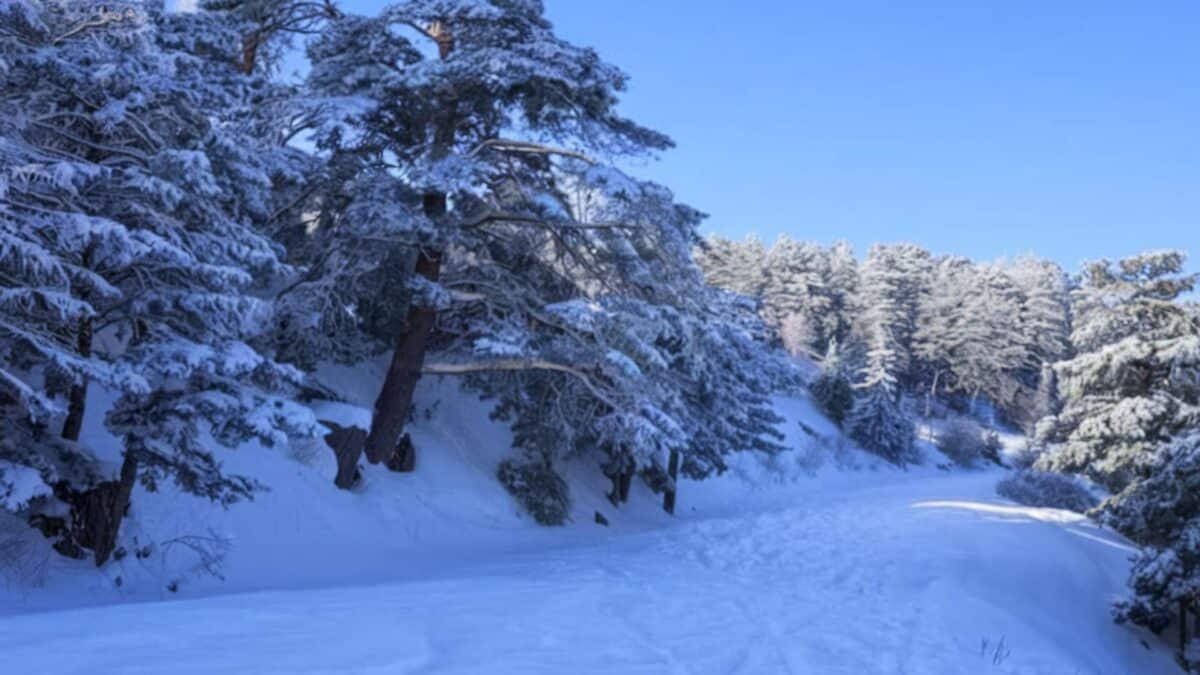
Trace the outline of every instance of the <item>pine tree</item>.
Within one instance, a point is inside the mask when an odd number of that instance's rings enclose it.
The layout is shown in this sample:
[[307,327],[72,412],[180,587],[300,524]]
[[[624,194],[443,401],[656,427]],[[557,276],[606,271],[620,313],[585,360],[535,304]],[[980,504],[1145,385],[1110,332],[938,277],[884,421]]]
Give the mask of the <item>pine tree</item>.
[[1158,449],[1182,431],[1200,422],[1200,381],[1196,372],[1200,351],[1200,328],[1177,298],[1194,287],[1195,277],[1182,274],[1184,254],[1165,250],[1142,254],[1113,263],[1105,260],[1089,264],[1073,297],[1075,320],[1071,339],[1076,356],[1057,365],[1064,408],[1059,414],[1039,424],[1039,436],[1055,446],[1042,460],[1043,467],[1066,472],[1084,472],[1116,493],[1145,474]]
[[[317,134],[319,146],[334,154],[352,154],[362,167],[363,193],[379,197],[360,207],[374,213],[392,212],[388,239],[416,252],[412,279],[416,293],[409,314],[396,338],[393,361],[378,398],[366,450],[369,462],[388,461],[406,422],[416,381],[423,369],[439,307],[450,297],[440,283],[443,269],[460,265],[449,254],[484,249],[498,230],[541,230],[543,236],[563,235],[564,240],[588,239],[563,207],[564,181],[601,182],[582,153],[636,154],[669,147],[669,139],[615,114],[617,98],[627,77],[593,53],[559,39],[542,15],[541,3],[468,0],[436,2],[413,0],[390,5],[376,19],[348,15],[337,19],[308,52],[313,63],[308,85],[330,111]],[[436,47],[436,57],[423,47]],[[583,223],[595,231],[599,223]]]
[[[256,286],[287,275],[273,244],[227,210],[221,186],[258,178],[247,167],[227,160],[229,142],[210,102],[222,97],[207,81],[191,79],[193,54],[162,49],[157,15],[144,12],[141,3],[77,2],[7,5],[0,54],[7,72],[0,89],[0,151],[5,159],[0,180],[0,371],[7,416],[32,443],[5,446],[5,474],[21,466],[35,470],[56,497],[72,506],[69,539],[59,542],[61,552],[80,555],[79,546],[93,549],[99,565],[111,552],[135,479],[152,487],[168,476],[186,490],[226,503],[249,495],[255,486],[245,478],[226,475],[201,437],[205,433],[230,446],[252,437],[272,445],[316,430],[309,414],[271,392],[285,392],[301,379],[298,372],[276,365],[246,345],[267,308],[252,294]],[[125,443],[119,473],[79,443],[92,383],[119,395],[104,424]],[[64,462],[88,468],[64,473]],[[50,439],[54,424],[62,440]]]
[[870,347],[858,386],[859,394],[845,422],[846,434],[864,448],[892,462],[902,466],[919,460],[914,443],[915,430],[911,422],[900,407],[901,395],[893,373],[897,368],[895,341],[881,314],[877,323],[871,324]]
[[833,305],[823,281],[828,275],[825,258],[822,251],[814,245],[800,243],[782,235],[771,248],[767,255],[762,298],[765,321],[786,338],[785,345],[795,354],[821,354],[826,345],[833,327],[826,325]]
[[[1192,432],[1163,447],[1146,467],[1146,475],[1104,503],[1101,509],[1101,520],[1145,547],[1134,561],[1129,580],[1132,596],[1115,604],[1115,616],[1118,621],[1128,621],[1159,632],[1193,608],[1200,595],[1200,502],[1196,497],[1200,492],[1200,435]],[[1187,623],[1180,623],[1181,647],[1193,667],[1197,666],[1194,649],[1185,649],[1194,638],[1187,632]]]
[[836,340],[832,340],[822,362],[820,373],[809,388],[813,398],[823,413],[839,426],[843,424],[853,408],[855,400],[854,390],[847,370],[847,366]]
[[758,237],[750,236],[740,242],[713,235],[702,240],[696,251],[696,261],[703,271],[707,282],[716,287],[728,290],[752,299],[761,303],[766,282],[766,263],[768,250]]

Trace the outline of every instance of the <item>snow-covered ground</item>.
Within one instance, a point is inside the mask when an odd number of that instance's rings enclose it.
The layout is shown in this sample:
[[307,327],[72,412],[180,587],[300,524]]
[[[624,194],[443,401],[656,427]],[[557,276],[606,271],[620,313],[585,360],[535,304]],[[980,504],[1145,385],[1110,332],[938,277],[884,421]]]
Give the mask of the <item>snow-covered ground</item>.
[[477,672],[812,673],[1176,673],[1168,652],[1142,646],[1136,633],[1110,623],[1105,597],[1122,587],[1127,546],[1071,513],[1015,507],[990,497],[994,473],[917,475],[836,491],[760,496],[721,515],[687,516],[667,528],[623,534],[607,530],[590,542],[550,550],[453,558],[384,584],[260,593],[11,616],[0,621],[0,654],[21,672],[264,673],[268,672],[459,673]]
[[[0,598],[0,670],[25,673],[479,673],[1095,673],[1177,673],[1171,654],[1150,636],[1110,622],[1107,602],[1123,590],[1131,548],[1076,514],[1010,505],[993,494],[999,471],[962,472],[923,468],[905,472],[880,466],[838,442],[835,430],[803,401],[780,399],[792,452],[769,471],[748,457],[722,478],[681,487],[679,516],[666,517],[646,490],[617,512],[603,499],[604,484],[582,466],[572,478],[575,521],[563,528],[541,529],[522,516],[494,479],[495,464],[508,448],[504,430],[486,420],[486,406],[445,388],[425,395],[443,402],[417,425],[418,472],[401,477],[372,468],[362,494],[333,490],[331,456],[242,449],[229,463],[268,482],[274,490],[226,512],[175,494],[137,496],[136,531],[161,549],[144,562],[130,556],[98,573],[82,563],[52,559],[42,588],[10,585]],[[172,561],[162,554],[162,541],[211,528],[234,543],[221,568],[225,581],[186,569],[188,549],[175,546]],[[189,499],[171,509],[155,509],[155,500]],[[613,521],[608,528],[591,522],[596,509]]]

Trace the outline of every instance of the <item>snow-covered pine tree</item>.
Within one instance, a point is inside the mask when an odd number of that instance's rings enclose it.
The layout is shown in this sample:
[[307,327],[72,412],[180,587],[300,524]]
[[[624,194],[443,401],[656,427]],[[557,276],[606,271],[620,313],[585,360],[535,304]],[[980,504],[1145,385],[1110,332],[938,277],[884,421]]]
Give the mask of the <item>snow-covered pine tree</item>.
[[753,335],[762,332],[737,297],[704,287],[689,257],[688,245],[699,215],[674,204],[668,191],[593,168],[587,197],[570,201],[572,222],[624,223],[627,227],[577,230],[569,239],[549,238],[545,230],[518,225],[490,230],[498,239],[479,238],[482,247],[459,254],[464,266],[447,265],[441,284],[464,300],[450,303],[441,313],[438,362],[427,367],[435,372],[472,372],[471,384],[498,401],[497,415],[513,424],[516,444],[529,455],[528,465],[543,467],[571,455],[594,457],[614,483],[614,502],[620,503],[635,472],[644,471],[654,488],[673,491],[672,467],[695,479],[724,469],[727,454],[740,450],[777,451],[775,417],[765,399],[787,369]]
[[887,368],[886,374],[900,389],[914,385],[916,367],[913,356],[913,338],[917,327],[919,307],[924,296],[928,294],[932,273],[932,258],[926,250],[911,244],[873,245],[863,265],[854,302],[856,317],[856,340],[871,350],[878,350],[880,340],[886,341],[887,358],[876,365]]
[[839,241],[828,250],[826,268],[828,276],[824,281],[830,300],[829,316],[827,321],[829,338],[836,341],[844,348],[850,339],[854,321],[853,312],[854,299],[858,291],[859,275],[859,265],[851,246],[846,241]]
[[335,20],[309,51],[313,66],[308,83],[315,96],[335,110],[318,134],[319,144],[332,153],[351,153],[374,168],[366,178],[377,182],[371,194],[395,195],[401,187],[393,184],[402,173],[404,187],[420,197],[418,203],[386,198],[363,208],[400,214],[387,238],[417,252],[413,273],[419,280],[418,297],[396,339],[393,362],[378,398],[366,451],[371,463],[389,460],[406,422],[416,381],[422,371],[439,304],[449,298],[439,283],[442,267],[457,264],[449,255],[479,247],[479,232],[518,227],[568,235],[578,231],[578,223],[564,223],[559,206],[545,199],[559,192],[557,171],[569,162],[586,163],[581,153],[635,154],[669,147],[669,139],[617,115],[614,108],[626,79],[623,73],[600,60],[593,51],[572,45],[555,36],[539,2],[489,0],[411,0],[390,5],[376,19],[347,15]]
[[1043,468],[1067,472],[1083,472],[1116,493],[1145,475],[1159,448],[1200,420],[1200,326],[1177,299],[1194,287],[1196,276],[1182,274],[1185,255],[1175,250],[1144,253],[1115,263],[1103,260],[1088,265],[1077,289],[1072,293],[1074,322],[1071,339],[1076,356],[1056,366],[1064,405],[1060,413],[1039,423],[1039,436],[1054,447],[1039,460]]
[[836,340],[831,340],[821,364],[821,371],[809,387],[812,396],[817,405],[826,416],[840,426],[844,423],[854,406],[855,394],[845,359]]
[[1200,601],[1200,496],[1200,435],[1192,430],[1160,449],[1145,469],[1145,475],[1105,502],[1100,509],[1102,522],[1121,532],[1144,547],[1134,562],[1130,575],[1131,597],[1115,603],[1114,613],[1117,621],[1127,621],[1144,626],[1158,633],[1173,622],[1179,622],[1180,646],[1191,668],[1200,666],[1193,635],[1188,629],[1187,615]]
[[1019,318],[1020,332],[1024,336],[1029,354],[1025,372],[1019,375],[1025,385],[1021,401],[1010,416],[1032,434],[1038,420],[1058,412],[1057,378],[1052,365],[1070,356],[1070,333],[1071,329],[1069,283],[1067,276],[1057,264],[1030,256],[1021,256],[1008,269],[1008,274],[1020,290],[1022,298]]
[[[4,446],[4,482],[16,472],[28,478],[31,470],[72,510],[59,551],[81,556],[80,547],[91,548],[99,565],[111,554],[135,479],[152,487],[168,476],[184,489],[225,503],[247,495],[254,486],[245,478],[223,474],[204,433],[230,446],[250,437],[275,444],[291,433],[315,433],[307,412],[268,392],[287,390],[300,376],[267,360],[245,345],[264,306],[249,293],[256,281],[279,276],[284,270],[271,243],[225,210],[221,185],[251,180],[236,163],[222,163],[224,141],[216,110],[203,107],[213,93],[209,82],[189,78],[191,55],[161,49],[156,14],[148,14],[140,3],[48,2],[6,4],[0,53],[6,74],[0,87],[0,264],[0,365],[8,423],[33,442]],[[119,396],[104,425],[125,443],[122,458],[98,458],[79,441],[91,382]]]
[[832,301],[823,281],[828,277],[824,252],[815,245],[798,242],[785,235],[780,237],[767,253],[762,293],[763,312],[766,322],[780,333],[781,338],[787,338],[784,345],[795,354],[820,355],[824,350],[834,326],[826,325],[831,315]]
[[853,407],[846,419],[844,427],[848,436],[864,448],[892,462],[902,466],[919,460],[915,445],[915,430],[912,423],[900,407],[901,393],[893,373],[898,369],[895,343],[890,327],[886,322],[888,312],[882,310],[871,313],[875,322],[870,324],[869,348],[860,381],[857,385],[859,392]]
[[695,252],[696,261],[703,271],[707,283],[716,287],[728,290],[752,299],[761,303],[765,282],[765,268],[768,250],[761,240],[752,235],[740,241],[733,240],[715,235],[711,235],[700,241]]

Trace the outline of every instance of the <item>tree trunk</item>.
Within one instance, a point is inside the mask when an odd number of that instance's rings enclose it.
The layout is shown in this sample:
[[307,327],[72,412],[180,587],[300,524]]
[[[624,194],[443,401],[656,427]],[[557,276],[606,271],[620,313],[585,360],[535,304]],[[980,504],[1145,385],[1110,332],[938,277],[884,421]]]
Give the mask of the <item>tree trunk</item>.
[[94,553],[95,565],[100,567],[109,559],[116,547],[121,522],[128,510],[132,491],[137,475],[137,461],[126,451],[121,467],[118,479],[103,482],[83,492],[75,492],[65,485],[56,486],[57,495],[71,506],[69,530],[64,538],[54,545],[56,550],[71,557],[82,557],[81,548],[91,549]]
[[[414,306],[410,311],[405,327],[398,339],[391,363],[379,395],[375,403],[370,433],[366,442],[366,458],[373,464],[390,461],[409,417],[414,392],[421,373],[429,340],[436,318],[436,309],[428,306]],[[416,274],[434,282],[438,280],[440,269],[440,252],[421,252],[416,265]],[[439,200],[444,213],[445,194]],[[430,195],[426,195],[427,206]]]
[[632,481],[635,474],[635,469],[632,465],[620,475],[618,484],[619,488],[618,496],[621,503],[627,503],[629,497]]
[[941,372],[940,370],[935,373],[933,378],[930,390],[927,395],[925,410],[925,415],[926,420],[930,420],[932,413],[932,405],[933,401],[936,397],[936,392]]
[[670,484],[664,493],[663,508],[669,514],[673,515],[675,511],[677,494],[677,482],[680,457],[678,450],[673,450],[670,452],[667,472]]
[[[85,413],[88,388],[88,382],[86,376],[80,376],[80,381],[70,387],[68,398],[68,409],[61,433],[62,438],[72,441],[78,441],[80,435]],[[86,317],[80,320],[76,341],[77,353],[84,358],[90,358],[92,353],[93,331],[93,326],[91,317]]]
[[[398,338],[392,360],[374,407],[371,428],[365,446],[368,461],[373,464],[384,462],[391,463],[409,416],[414,392],[423,366],[430,336],[436,321],[436,309],[428,306],[414,306],[410,311],[406,324]],[[433,156],[441,158],[452,148],[454,137],[454,113],[455,103],[452,99],[446,102],[436,125]],[[439,280],[443,252],[435,250],[421,250],[413,273],[435,283]],[[447,194],[440,191],[432,191],[423,195],[423,211],[425,216],[435,222],[444,220],[447,212]],[[429,27],[428,33],[437,43],[441,60],[447,59],[453,50],[453,39],[446,27],[439,22]],[[415,461],[415,453],[403,463],[410,464]]]
[[1185,598],[1180,600],[1179,611],[1179,647],[1181,656],[1185,654],[1188,641],[1188,600]]
[[356,486],[361,477],[358,467],[358,460],[364,440],[367,434],[363,429],[356,427],[344,427],[328,420],[320,420],[321,424],[331,429],[330,433],[324,436],[324,440],[334,453],[337,463],[337,474],[335,478],[335,485],[342,489],[349,490]]
[[239,65],[240,72],[247,75],[252,74],[255,70],[261,37],[260,31],[253,31],[244,37],[241,52],[241,61]]

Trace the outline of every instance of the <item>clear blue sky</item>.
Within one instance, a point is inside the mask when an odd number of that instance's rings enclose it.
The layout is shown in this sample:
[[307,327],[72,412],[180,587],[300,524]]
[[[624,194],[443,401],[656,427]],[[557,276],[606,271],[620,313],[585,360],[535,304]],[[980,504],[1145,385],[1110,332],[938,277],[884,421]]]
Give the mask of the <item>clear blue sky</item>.
[[[1184,248],[1200,260],[1200,1],[951,0],[898,2],[755,0],[545,0],[547,15],[565,38],[593,47],[633,78],[623,108],[628,115],[671,134],[680,147],[634,171],[672,187],[681,199],[711,214],[705,230],[736,237],[753,232],[770,241],[781,233],[825,243],[844,237],[861,250],[874,241],[915,241],[937,251],[989,258],[1031,251],[1056,259],[1073,271],[1081,260],[1165,247]],[[349,0],[346,9],[371,12],[384,4],[383,0]]]

